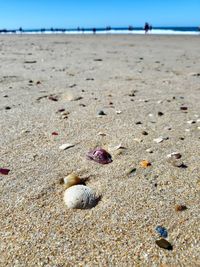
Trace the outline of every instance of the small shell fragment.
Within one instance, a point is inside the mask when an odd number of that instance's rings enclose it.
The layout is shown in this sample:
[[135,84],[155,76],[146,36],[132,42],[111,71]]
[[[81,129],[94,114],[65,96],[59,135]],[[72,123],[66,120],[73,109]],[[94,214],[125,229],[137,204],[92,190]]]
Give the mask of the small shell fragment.
[[142,160],[140,163],[140,166],[144,168],[146,168],[152,165],[151,164],[150,162],[146,160]]
[[112,162],[112,158],[110,154],[105,150],[101,148],[98,148],[94,149],[88,152],[86,156],[87,156],[87,159],[92,160],[101,164],[107,164]]
[[82,182],[80,178],[74,173],[72,173],[68,175],[63,179],[65,186],[66,189],[74,185],[81,184]]
[[169,154],[168,153],[167,158],[169,158],[179,159],[183,156],[178,152],[173,152]]
[[97,204],[98,200],[94,193],[93,192],[90,188],[84,185],[76,185],[69,187],[64,193],[64,201],[68,208],[73,209],[88,209],[93,207]]
[[9,175],[7,174],[11,171],[9,169],[5,168],[0,168],[0,174],[7,175]]
[[156,239],[156,244],[161,248],[169,250],[172,250],[173,248],[171,244],[166,240],[162,238],[163,239],[157,240]]
[[176,211],[183,211],[187,209],[188,208],[184,205],[176,205],[175,208]]
[[116,112],[115,110],[116,114],[121,114],[123,112],[120,110],[116,110]]
[[67,143],[62,145],[59,147],[59,149],[64,150],[68,149],[75,146],[74,145],[74,144]]
[[197,122],[194,120],[190,120],[186,122],[189,124],[195,124]]
[[160,137],[153,139],[154,142],[159,143],[163,142],[163,141],[168,139],[168,137]]

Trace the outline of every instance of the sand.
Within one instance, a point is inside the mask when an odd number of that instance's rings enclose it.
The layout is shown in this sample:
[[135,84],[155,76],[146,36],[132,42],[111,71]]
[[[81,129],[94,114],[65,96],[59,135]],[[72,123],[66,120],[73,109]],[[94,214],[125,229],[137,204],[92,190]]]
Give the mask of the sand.
[[[9,175],[0,175],[0,266],[7,266],[121,266],[200,266],[199,226],[200,154],[200,59],[199,36],[118,36],[104,35],[90,36],[38,35],[8,36],[0,36],[0,101],[1,167],[10,169]],[[86,184],[102,197],[95,208],[85,210],[71,210],[66,207],[63,200],[64,187],[60,180],[73,171],[83,179],[89,178]],[[85,155],[92,148],[97,146],[105,148],[112,154],[113,162],[105,166],[86,159]],[[158,247],[155,242],[160,238],[154,229],[159,225],[164,226],[168,232],[168,240],[174,249],[170,251]],[[175,167],[167,161],[166,156],[173,151],[180,151],[185,167]],[[139,165],[142,160],[148,160],[152,165],[144,169]],[[67,150],[60,150],[59,146],[66,143],[75,144]],[[188,208],[183,211],[175,211],[176,205],[184,205]],[[126,149],[117,150],[113,148],[121,143]],[[163,142],[157,143],[152,140],[163,136]],[[100,110],[106,112],[104,116],[97,116]],[[57,110],[65,109],[65,116]],[[131,169],[137,169],[130,174],[126,173]],[[141,131],[146,131],[149,135],[143,135]],[[188,110],[180,110],[184,106]],[[59,135],[51,135],[55,131]],[[164,113],[159,117],[158,112]],[[187,122],[194,119],[194,123]]]

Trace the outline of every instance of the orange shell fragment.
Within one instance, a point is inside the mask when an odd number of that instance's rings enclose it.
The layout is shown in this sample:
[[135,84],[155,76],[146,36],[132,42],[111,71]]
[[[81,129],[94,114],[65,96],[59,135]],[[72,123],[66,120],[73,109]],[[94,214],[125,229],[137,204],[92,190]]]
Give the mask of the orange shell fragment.
[[146,160],[142,160],[140,163],[140,165],[142,168],[146,168],[152,165],[151,164],[150,162]]

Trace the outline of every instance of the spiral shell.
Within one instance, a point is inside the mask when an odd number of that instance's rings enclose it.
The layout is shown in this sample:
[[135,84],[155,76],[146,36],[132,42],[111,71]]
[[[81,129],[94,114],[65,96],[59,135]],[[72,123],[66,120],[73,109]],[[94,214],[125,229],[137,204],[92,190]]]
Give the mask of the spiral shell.
[[88,209],[94,207],[97,203],[98,200],[92,190],[88,187],[84,185],[74,185],[67,189],[64,193],[64,201],[68,208],[75,209]]

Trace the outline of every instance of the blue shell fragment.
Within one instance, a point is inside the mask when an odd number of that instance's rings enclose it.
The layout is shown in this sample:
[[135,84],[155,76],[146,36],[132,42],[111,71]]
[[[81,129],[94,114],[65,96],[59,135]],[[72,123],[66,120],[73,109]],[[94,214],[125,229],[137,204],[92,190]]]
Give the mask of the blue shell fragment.
[[158,234],[162,237],[167,238],[168,234],[167,229],[161,226],[157,226],[156,229],[155,229]]

